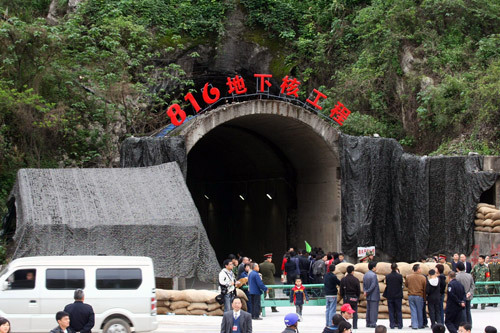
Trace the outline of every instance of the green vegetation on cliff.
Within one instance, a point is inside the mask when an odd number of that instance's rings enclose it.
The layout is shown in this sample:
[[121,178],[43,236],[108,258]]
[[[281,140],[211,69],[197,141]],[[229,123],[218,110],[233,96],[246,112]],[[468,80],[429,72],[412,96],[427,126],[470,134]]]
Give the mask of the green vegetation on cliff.
[[[245,12],[248,39],[275,54],[269,69],[278,75],[289,74],[302,81],[306,92],[318,87],[330,97],[324,109],[341,99],[353,112],[341,130],[353,135],[378,135],[395,138],[412,151],[428,154],[465,154],[472,150],[484,154],[500,154],[500,0],[242,0],[176,0],[83,0],[74,12],[64,0],[24,0],[14,1],[0,0],[0,214],[5,210],[4,201],[14,182],[16,172],[20,167],[107,166],[116,164],[118,144],[126,136],[147,133],[169,123],[163,112],[165,105],[181,97],[179,93],[193,87],[193,77],[185,71],[186,59],[201,57],[195,48],[217,46],[225,32],[228,13],[236,7]],[[56,18],[47,21],[47,14]]]

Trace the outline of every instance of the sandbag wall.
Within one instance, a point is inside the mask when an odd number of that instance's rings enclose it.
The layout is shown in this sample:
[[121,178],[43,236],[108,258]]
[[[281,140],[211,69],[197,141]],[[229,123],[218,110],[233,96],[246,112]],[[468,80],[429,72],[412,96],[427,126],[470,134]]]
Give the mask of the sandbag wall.
[[[378,262],[376,271],[378,279],[381,298],[379,305],[379,310],[378,319],[389,319],[389,314],[387,300],[386,298],[382,296],[386,286],[385,282],[385,278],[387,274],[391,273],[391,263]],[[358,307],[358,318],[364,319],[366,315],[366,306],[367,302],[363,293],[363,279],[364,275],[368,270],[368,263],[359,263],[354,265],[355,267],[353,274],[360,282],[361,291],[360,300]],[[408,298],[408,289],[404,285],[403,292],[404,295],[402,303],[402,308],[403,318],[407,319],[411,318],[410,308]],[[398,268],[403,277],[404,282],[406,277],[406,276],[412,273],[412,268],[415,263],[398,262]],[[347,267],[353,264],[349,263],[341,263],[336,266],[335,273],[339,279],[343,278],[345,275]],[[430,269],[435,269],[436,263],[419,263],[422,269],[422,274],[427,276]],[[340,308],[343,303],[339,293],[338,297],[337,312],[340,312]],[[449,265],[444,265],[444,274],[447,275],[450,270]],[[445,303],[446,301],[447,295],[445,295]]]
[[[172,290],[156,289],[157,307],[157,314],[163,314],[174,313],[177,315],[198,315],[223,316],[223,305],[219,305],[215,300],[217,293],[213,291],[201,290]],[[389,318],[387,299],[382,296],[386,286],[385,281],[385,276],[391,272],[390,263],[379,262],[377,265],[377,274],[381,298],[379,305],[379,319],[385,319]],[[366,310],[366,300],[363,294],[363,278],[368,269],[368,263],[360,263],[354,265],[355,269],[353,274],[360,282],[361,291],[360,302],[358,308],[359,318],[365,318]],[[410,318],[410,310],[408,298],[408,291],[405,285],[403,289],[404,298],[402,304],[403,318]],[[412,268],[415,263],[410,263],[400,262],[397,267],[405,280],[407,275],[412,274]],[[340,280],[344,277],[348,266],[353,265],[349,263],[342,263],[337,265],[334,273]],[[435,269],[436,263],[419,263],[422,269],[422,274],[427,276],[430,269]],[[242,300],[242,308],[246,311],[248,298],[242,290],[237,289],[237,294]],[[340,308],[343,303],[339,293],[338,298],[337,312],[340,312]],[[447,275],[450,270],[449,265],[444,265],[444,274]],[[445,303],[447,297],[445,294]]]
[[[177,315],[198,315],[221,316],[223,315],[223,305],[221,305],[214,300],[217,295],[216,292],[204,290],[196,290],[192,289],[188,290],[172,290],[156,289],[157,309],[157,314],[164,314],[173,313]],[[246,312],[247,308],[246,303],[248,299],[244,292],[238,289],[237,294],[242,300],[242,307]]]
[[484,203],[479,203],[477,206],[476,215],[474,231],[487,232],[500,233],[500,210],[493,205],[488,204]]

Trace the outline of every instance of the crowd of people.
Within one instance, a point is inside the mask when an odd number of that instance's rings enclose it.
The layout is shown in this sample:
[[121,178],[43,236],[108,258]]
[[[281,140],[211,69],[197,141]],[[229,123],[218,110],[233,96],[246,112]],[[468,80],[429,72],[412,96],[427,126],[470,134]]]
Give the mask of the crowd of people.
[[[475,266],[468,262],[466,256],[456,253],[450,262],[446,262],[446,256],[442,255],[421,259],[421,264],[415,263],[412,267],[412,273],[403,278],[396,263],[391,264],[391,273],[385,277],[386,287],[382,295],[386,298],[389,312],[390,329],[403,329],[402,310],[403,290],[406,286],[411,316],[411,328],[416,330],[429,327],[429,323],[434,332],[444,332],[446,327],[450,333],[470,331],[472,326],[471,303],[475,293],[484,295],[489,287],[489,292],[499,294],[499,286],[475,285],[477,281],[499,281],[500,267],[498,255],[486,256],[480,255]],[[358,305],[360,301],[361,289],[360,281],[353,275],[354,265],[347,266],[345,275],[340,280],[334,273],[337,264],[345,262],[345,256],[341,253],[325,253],[320,249],[296,251],[291,247],[283,257],[281,263],[281,282],[294,286],[289,290],[284,290],[290,298],[290,304],[295,306],[296,313],[285,316],[285,323],[291,323],[284,332],[292,332],[293,326],[302,320],[302,306],[310,300],[305,284],[324,284],[321,295],[326,301],[325,332],[343,332],[338,329],[350,330],[346,324],[339,325],[352,319],[352,329],[358,329]],[[224,305],[224,312],[234,311],[235,288],[246,282],[241,280],[247,276],[250,320],[263,320],[260,316],[261,306],[260,302],[262,293],[266,293],[274,299],[274,291],[266,286],[275,283],[274,277],[276,270],[272,260],[272,254],[266,254],[264,262],[259,265],[247,257],[230,255],[224,262],[224,267],[219,275],[220,288],[225,300]],[[363,292],[366,303],[366,327],[381,329],[377,324],[380,293],[377,272],[377,265],[373,253],[367,252],[366,256],[360,260],[368,263],[368,270],[363,277]],[[422,263],[437,262],[435,269],[430,269],[427,276],[422,274]],[[341,296],[343,304],[337,315],[337,294]],[[450,272],[445,276],[445,265],[449,265]],[[237,302],[238,311],[242,311],[239,298]],[[444,306],[445,295],[447,295],[446,308]],[[489,304],[480,304],[482,309]],[[494,332],[489,327],[486,332]],[[265,270],[259,269],[265,265]],[[279,311],[273,307],[273,312]]]

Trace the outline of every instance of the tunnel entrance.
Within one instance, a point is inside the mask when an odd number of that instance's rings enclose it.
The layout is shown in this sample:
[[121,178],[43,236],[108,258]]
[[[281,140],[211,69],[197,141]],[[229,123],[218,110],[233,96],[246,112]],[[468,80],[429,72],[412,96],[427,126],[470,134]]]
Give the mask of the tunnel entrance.
[[[250,114],[221,122],[201,135],[196,131],[186,133],[188,145],[187,183],[219,262],[226,258],[229,253],[242,252],[260,263],[264,253],[273,252],[278,259],[289,246],[304,248],[304,241],[328,251],[339,251],[341,246],[340,221],[340,183],[338,155],[325,140],[309,125],[297,119],[273,114]],[[193,145],[189,147],[190,136],[198,136]]]

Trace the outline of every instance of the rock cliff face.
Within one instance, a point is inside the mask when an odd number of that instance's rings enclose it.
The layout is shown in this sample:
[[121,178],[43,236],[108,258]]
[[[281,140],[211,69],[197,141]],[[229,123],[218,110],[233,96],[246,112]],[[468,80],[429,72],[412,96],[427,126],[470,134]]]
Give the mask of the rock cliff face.
[[249,39],[245,37],[246,29],[245,24],[246,16],[237,6],[229,15],[225,31],[221,40],[220,44],[216,49],[216,57],[214,62],[208,66],[213,72],[233,74],[234,73],[242,74],[249,73],[261,73],[268,72],[272,58],[272,54],[268,48],[247,40]]
[[59,20],[60,17],[64,16],[64,15],[75,11],[80,3],[84,1],[82,0],[69,0],[67,4],[66,8],[61,8],[59,5],[60,0],[52,0],[50,5],[49,7],[49,11],[47,16],[47,20],[52,24],[57,24]]

